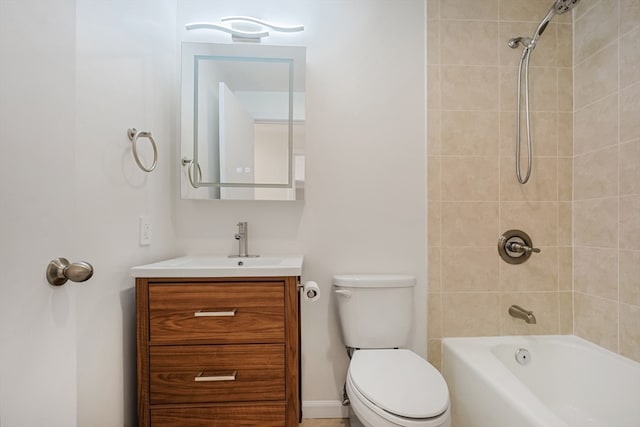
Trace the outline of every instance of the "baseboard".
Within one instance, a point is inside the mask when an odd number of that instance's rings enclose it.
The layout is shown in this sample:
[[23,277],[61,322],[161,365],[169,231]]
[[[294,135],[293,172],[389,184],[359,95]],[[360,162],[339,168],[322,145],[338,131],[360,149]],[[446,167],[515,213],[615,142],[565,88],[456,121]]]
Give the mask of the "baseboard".
[[348,418],[348,406],[343,406],[341,401],[335,400],[316,400],[314,401],[303,401],[302,406],[303,418]]

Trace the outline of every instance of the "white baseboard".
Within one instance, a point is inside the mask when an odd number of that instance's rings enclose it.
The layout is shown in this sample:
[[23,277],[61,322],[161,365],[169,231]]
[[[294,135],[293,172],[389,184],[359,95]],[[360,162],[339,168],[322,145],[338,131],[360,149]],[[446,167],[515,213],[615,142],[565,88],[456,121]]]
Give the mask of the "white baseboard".
[[303,418],[348,418],[348,406],[343,406],[341,401],[335,400],[317,400],[315,401],[303,401],[302,406]]

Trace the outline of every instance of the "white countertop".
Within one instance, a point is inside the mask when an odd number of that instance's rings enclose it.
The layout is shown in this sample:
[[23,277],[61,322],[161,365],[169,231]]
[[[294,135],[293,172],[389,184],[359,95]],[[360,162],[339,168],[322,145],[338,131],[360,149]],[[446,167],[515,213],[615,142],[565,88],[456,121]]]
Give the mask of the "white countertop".
[[161,261],[155,263],[134,267],[130,270],[133,277],[157,278],[200,277],[249,277],[282,276],[300,276],[302,272],[303,255],[283,255],[281,256],[239,257],[217,256],[187,256]]

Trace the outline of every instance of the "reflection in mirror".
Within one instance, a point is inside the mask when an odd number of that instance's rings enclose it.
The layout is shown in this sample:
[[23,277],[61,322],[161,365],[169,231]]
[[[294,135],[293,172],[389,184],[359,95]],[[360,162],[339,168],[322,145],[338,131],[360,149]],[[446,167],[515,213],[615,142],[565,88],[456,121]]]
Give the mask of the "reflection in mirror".
[[304,90],[305,47],[192,43],[184,42],[182,48],[181,155],[184,166],[181,175],[182,198],[241,200],[300,200],[304,195],[304,145],[305,97]]

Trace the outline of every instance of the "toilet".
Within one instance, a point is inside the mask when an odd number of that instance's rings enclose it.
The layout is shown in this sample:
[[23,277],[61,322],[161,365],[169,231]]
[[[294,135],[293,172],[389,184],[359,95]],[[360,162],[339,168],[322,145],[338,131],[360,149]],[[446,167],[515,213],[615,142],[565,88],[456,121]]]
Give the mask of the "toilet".
[[406,348],[413,319],[413,290],[416,280],[411,275],[370,274],[366,275],[337,275],[333,277],[333,291],[336,296],[340,325],[344,343],[350,352],[351,356],[345,387],[351,405],[351,426],[380,427],[450,427],[450,405],[448,387],[443,377],[429,362]]

